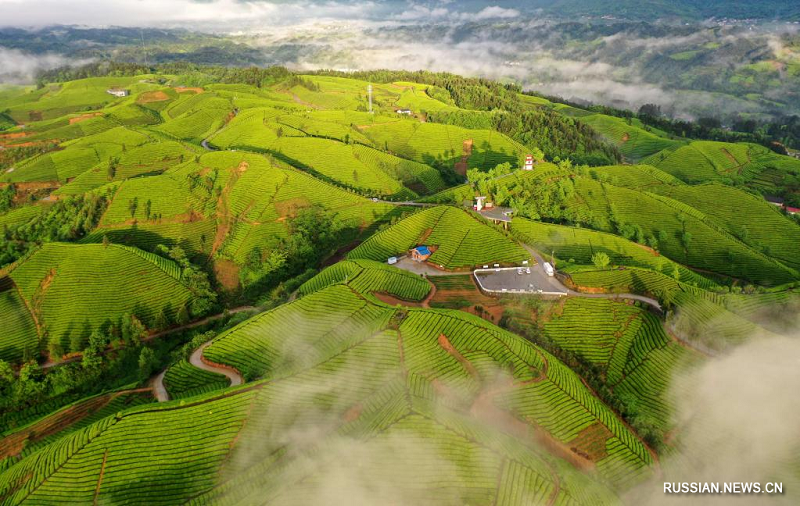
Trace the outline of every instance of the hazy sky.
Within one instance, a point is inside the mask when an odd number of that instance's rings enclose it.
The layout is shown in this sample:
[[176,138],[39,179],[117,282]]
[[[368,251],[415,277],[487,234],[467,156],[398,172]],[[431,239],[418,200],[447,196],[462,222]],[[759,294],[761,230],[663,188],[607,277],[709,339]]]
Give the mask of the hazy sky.
[[55,24],[105,26],[170,26],[186,24],[226,30],[256,26],[260,24],[283,24],[301,21],[334,19],[338,20],[377,19],[389,21],[476,21],[513,18],[519,15],[518,11],[487,2],[466,8],[452,0],[435,0],[427,2],[325,1],[312,2],[302,0],[277,3],[259,0],[67,0],[0,0],[0,26],[39,26]]

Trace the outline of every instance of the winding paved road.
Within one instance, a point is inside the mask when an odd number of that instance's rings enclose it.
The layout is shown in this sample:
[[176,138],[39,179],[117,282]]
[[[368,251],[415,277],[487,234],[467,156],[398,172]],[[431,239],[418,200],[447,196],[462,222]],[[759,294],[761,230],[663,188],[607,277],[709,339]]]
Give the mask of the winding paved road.
[[579,292],[571,289],[566,286],[559,280],[555,277],[547,276],[544,270],[543,265],[545,261],[541,255],[529,245],[523,244],[523,247],[530,253],[537,264],[531,268],[542,274],[545,283],[549,284],[555,291],[562,291],[572,296],[588,298],[619,299],[627,299],[639,301],[649,305],[658,311],[663,312],[662,308],[659,302],[652,298],[640,295],[626,293],[618,294],[592,294]]
[[243,384],[244,380],[241,374],[236,371],[232,368],[215,366],[205,362],[202,359],[203,351],[212,343],[211,341],[204,344],[191,354],[189,361],[192,365],[200,369],[211,372],[225,375],[230,381],[230,386],[237,386]]
[[[211,365],[202,360],[202,354],[206,347],[210,346],[211,340],[201,346],[190,355],[189,362],[191,365],[205,371],[225,375],[230,381],[230,386],[237,386],[243,384],[243,377],[237,372],[231,368]],[[164,384],[164,378],[168,367],[150,380],[150,385],[158,402],[165,402],[170,400],[168,392]]]
[[[229,315],[247,311],[256,311],[260,308],[253,306],[243,306],[231,309],[225,312],[209,316],[201,319],[181,326],[175,327],[149,335],[142,340],[142,342],[148,342],[154,339],[177,332],[198,327],[223,318]],[[77,355],[58,362],[49,360],[40,366],[45,370],[55,367],[70,363],[76,362],[82,359],[82,355]],[[100,353],[104,354],[113,349],[109,346]]]
[[152,389],[154,395],[158,402],[165,402],[170,400],[170,398],[163,381],[166,373],[168,369],[165,369],[156,376],[150,381],[150,385]]

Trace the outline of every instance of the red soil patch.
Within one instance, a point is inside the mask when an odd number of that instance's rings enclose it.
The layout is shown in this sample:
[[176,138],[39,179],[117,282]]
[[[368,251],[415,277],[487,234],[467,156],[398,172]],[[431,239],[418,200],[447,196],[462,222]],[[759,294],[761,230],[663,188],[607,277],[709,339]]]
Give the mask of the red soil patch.
[[564,284],[570,289],[584,293],[593,294],[603,294],[608,293],[606,289],[601,287],[593,287],[579,286],[573,281],[571,277],[566,277]]
[[658,257],[661,254],[652,248],[642,244],[634,243],[635,245],[648,252],[654,256]]
[[98,505],[98,498],[102,483],[104,475],[107,459],[108,453],[108,449],[106,449],[103,456],[103,460],[101,466],[101,468],[96,486],[94,494],[93,505]]
[[69,407],[43,419],[27,427],[0,440],[0,459],[18,455],[29,442],[36,442],[61,431],[91,415],[102,408],[121,395],[125,394],[151,392],[149,389],[138,389],[119,392],[97,397]]
[[593,462],[597,462],[607,456],[606,441],[614,436],[606,426],[599,422],[596,422],[583,430],[572,440],[567,443],[571,450],[577,454]]
[[501,305],[485,306],[481,305],[483,309],[479,311],[477,305],[471,306],[462,310],[469,313],[487,320],[488,321],[495,323],[499,322],[505,310],[505,308]]
[[470,413],[478,419],[483,420],[523,441],[532,441],[556,456],[562,458],[581,470],[588,470],[593,468],[593,463],[585,457],[572,451],[567,445],[558,440],[532,420],[523,421],[506,411],[497,407],[492,400],[494,396],[505,391],[502,387],[486,390],[477,397],[470,408]]
[[225,259],[218,259],[214,261],[213,267],[216,279],[225,291],[231,292],[236,290],[239,286],[240,281],[239,274],[240,267],[233,261]]
[[200,94],[204,93],[204,89],[200,87],[176,87],[174,88],[177,93],[187,93],[191,92],[196,94]]
[[385,303],[392,306],[396,306],[398,305],[410,307],[427,307],[421,302],[413,302],[400,299],[394,296],[387,293],[378,292],[374,292],[371,294],[380,300]]
[[137,104],[143,104],[157,102],[166,101],[170,99],[168,95],[162,91],[150,91],[141,94],[137,100]]
[[[60,187],[62,185],[57,181],[37,181],[33,182],[23,182],[13,183],[18,191],[31,191],[45,189],[55,189]],[[0,183],[0,189],[7,186],[11,183]]]
[[48,144],[51,142],[59,142],[55,140],[50,141],[34,141],[18,143],[11,144],[5,145],[0,143],[0,146],[7,147],[16,147],[14,148],[23,147],[34,147],[43,145]]
[[234,373],[240,377],[242,377],[241,373],[235,368],[229,365],[214,362],[206,358],[204,355],[200,354],[200,358],[203,363],[208,366],[214,368],[224,369],[230,371]]
[[69,119],[69,125],[81,122],[95,117],[101,116],[104,114],[101,112],[96,112],[92,113],[86,113],[79,116],[75,117]]
[[424,230],[417,240],[417,244],[424,244],[425,242],[431,234],[433,230],[432,228],[427,228],[429,229]]
[[300,210],[311,206],[311,202],[305,198],[299,197],[277,202],[274,204],[276,211],[281,218],[292,218],[296,216]]
[[0,134],[0,139],[17,139],[25,137],[29,135],[31,135],[27,132],[14,132],[16,133]]
[[352,422],[358,419],[361,414],[363,407],[359,402],[350,408],[344,413],[343,418],[345,422]]
[[213,256],[226,239],[235,217],[230,216],[228,201],[229,194],[236,183],[240,175],[248,169],[249,165],[243,160],[235,170],[231,170],[231,175],[217,202],[216,216],[217,218],[217,228],[210,254],[213,258]]
[[467,286],[456,288],[437,287],[436,291],[431,298],[431,302],[441,305],[452,305],[464,301],[468,302],[468,306],[457,308],[463,311],[473,314],[494,323],[498,323],[505,309],[503,305],[496,299],[483,294],[477,287],[472,276],[469,276],[470,284]]
[[38,286],[37,295],[40,297],[44,295],[52,282],[56,274],[56,269],[52,269],[45,277],[41,282],[39,288]]
[[473,150],[473,146],[474,144],[472,139],[468,139],[462,142],[462,150],[463,154],[461,160],[454,165],[454,171],[462,176],[466,176],[468,168],[468,162]]

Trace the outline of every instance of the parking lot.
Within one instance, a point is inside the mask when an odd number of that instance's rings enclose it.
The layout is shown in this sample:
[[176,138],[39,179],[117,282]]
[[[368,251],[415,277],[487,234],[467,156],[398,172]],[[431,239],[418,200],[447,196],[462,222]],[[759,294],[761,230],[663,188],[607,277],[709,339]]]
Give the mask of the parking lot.
[[561,295],[566,295],[566,293],[553,285],[550,278],[541,269],[534,265],[530,267],[477,269],[474,276],[485,292],[502,293],[531,293]]

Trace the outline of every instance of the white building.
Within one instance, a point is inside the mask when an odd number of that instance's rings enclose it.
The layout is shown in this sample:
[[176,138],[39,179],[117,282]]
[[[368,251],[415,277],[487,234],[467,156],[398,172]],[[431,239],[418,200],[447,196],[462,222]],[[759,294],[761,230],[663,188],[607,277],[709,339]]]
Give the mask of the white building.
[[107,93],[113,95],[117,97],[126,97],[130,95],[130,91],[126,89],[117,89],[113,88],[107,90]]
[[534,160],[532,155],[527,155],[525,160],[524,169],[529,171],[533,170],[534,166]]

